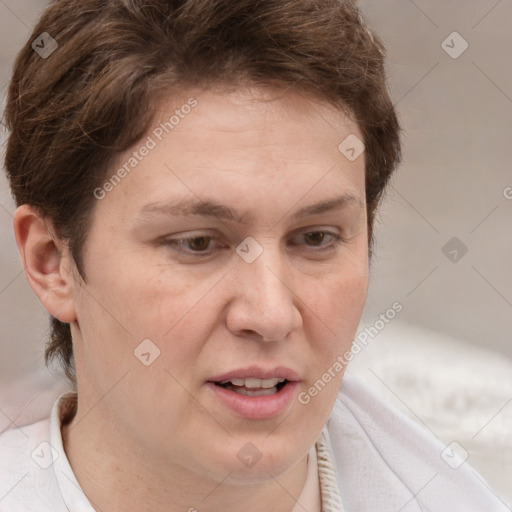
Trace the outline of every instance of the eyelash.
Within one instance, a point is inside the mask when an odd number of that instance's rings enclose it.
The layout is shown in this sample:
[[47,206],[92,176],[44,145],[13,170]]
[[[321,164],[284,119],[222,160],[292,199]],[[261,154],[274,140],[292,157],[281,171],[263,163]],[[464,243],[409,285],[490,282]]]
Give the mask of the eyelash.
[[[199,234],[195,236],[163,240],[160,244],[190,256],[200,258],[205,258],[212,255],[212,250],[200,251],[196,251],[188,249],[184,249],[183,245],[195,240],[202,239],[206,239],[210,242],[215,240],[215,236]],[[328,237],[333,241],[327,245],[308,245],[309,249],[316,253],[322,253],[336,248],[345,241],[339,234],[324,230],[313,230],[300,233],[298,236],[302,236],[322,234],[326,237]]]

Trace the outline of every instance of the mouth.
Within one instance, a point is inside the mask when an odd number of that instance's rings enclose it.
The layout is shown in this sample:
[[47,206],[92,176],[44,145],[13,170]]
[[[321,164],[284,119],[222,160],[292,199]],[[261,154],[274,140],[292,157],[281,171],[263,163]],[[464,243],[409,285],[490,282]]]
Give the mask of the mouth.
[[223,381],[214,383],[215,385],[232,392],[251,397],[267,396],[275,394],[281,391],[289,382],[286,378],[271,378],[267,379],[249,378],[240,378],[238,379],[225,380]]
[[208,386],[213,392],[216,402],[219,406],[247,419],[258,420],[268,419],[284,414],[291,406],[299,385],[299,375],[287,368],[281,367],[270,370],[264,370],[260,367],[249,367],[251,368],[237,370],[215,377],[207,382]]

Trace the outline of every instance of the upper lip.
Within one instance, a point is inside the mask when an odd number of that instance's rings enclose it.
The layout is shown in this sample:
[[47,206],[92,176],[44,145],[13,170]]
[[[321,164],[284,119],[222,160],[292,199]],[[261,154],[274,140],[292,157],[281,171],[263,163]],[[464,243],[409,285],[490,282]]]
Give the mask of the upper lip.
[[282,366],[271,368],[265,368],[258,366],[249,366],[251,367],[236,369],[209,379],[210,382],[221,382],[236,379],[254,378],[261,379],[266,379],[281,378],[290,381],[299,381],[299,376],[296,372],[286,367]]

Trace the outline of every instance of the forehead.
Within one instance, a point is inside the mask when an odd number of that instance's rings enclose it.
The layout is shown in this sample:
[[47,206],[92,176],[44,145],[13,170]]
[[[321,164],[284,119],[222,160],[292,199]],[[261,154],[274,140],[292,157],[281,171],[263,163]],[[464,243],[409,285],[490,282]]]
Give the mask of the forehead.
[[[362,135],[356,122],[344,112],[328,103],[306,94],[276,87],[255,86],[229,90],[219,88],[205,91],[196,91],[192,90],[185,94],[174,95],[163,99],[157,107],[152,133],[160,127],[174,125],[168,135],[167,131],[163,135],[185,136],[189,131],[200,131],[207,142],[212,134],[217,138],[224,134],[223,142],[229,146],[240,144],[241,139],[245,139],[240,148],[247,150],[264,142],[294,147],[298,153],[315,143],[316,149],[323,138],[327,152],[336,150],[340,141],[350,134],[355,134],[362,140]],[[187,107],[193,101],[197,104],[192,110]],[[300,147],[303,141],[310,141],[305,147]]]
[[244,211],[268,207],[269,197],[284,204],[309,194],[321,199],[338,194],[349,194],[364,202],[364,154],[354,161],[347,159],[340,150],[340,143],[350,136],[362,137],[357,124],[337,108],[300,94],[274,89],[254,88],[231,91],[191,91],[165,98],[158,106],[154,120],[145,136],[132,148],[120,156],[106,178],[115,175],[119,169],[124,169],[122,179],[112,187],[105,199],[112,205],[117,201],[125,209],[144,209],[149,204],[176,200],[209,198],[221,203],[231,200],[245,205]]

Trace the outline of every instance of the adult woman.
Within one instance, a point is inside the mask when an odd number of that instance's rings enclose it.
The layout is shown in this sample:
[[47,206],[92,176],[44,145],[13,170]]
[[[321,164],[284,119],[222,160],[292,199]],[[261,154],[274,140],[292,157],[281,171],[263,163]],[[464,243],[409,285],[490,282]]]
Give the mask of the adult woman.
[[29,282],[52,318],[52,341],[46,355],[60,357],[77,390],[57,400],[50,420],[2,436],[7,493],[0,506],[20,510],[223,510],[242,507],[246,510],[422,510],[500,510],[498,503],[466,466],[456,474],[439,458],[439,447],[356,383],[345,379],[342,395],[338,395],[346,364],[340,356],[350,350],[365,300],[373,219],[379,199],[400,155],[398,122],[386,90],[381,42],[366,29],[353,2],[325,1],[223,1],[59,0],[46,11],[17,62],[9,94],[7,120],[11,131],[5,162],[17,204],[15,231]]

